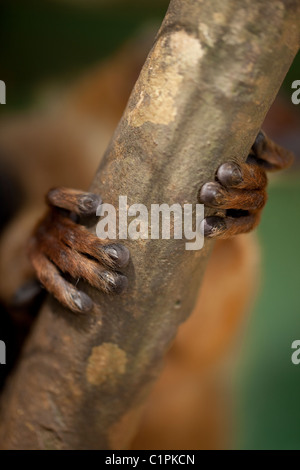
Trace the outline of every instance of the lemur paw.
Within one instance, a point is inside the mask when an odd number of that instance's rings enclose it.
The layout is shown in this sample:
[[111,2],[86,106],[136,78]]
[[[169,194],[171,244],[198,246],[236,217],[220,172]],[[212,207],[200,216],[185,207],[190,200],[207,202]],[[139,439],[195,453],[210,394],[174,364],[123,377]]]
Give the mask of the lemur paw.
[[78,289],[63,276],[68,275],[75,280],[83,279],[93,286],[107,293],[121,293],[127,285],[127,278],[118,271],[126,266],[129,261],[129,252],[127,248],[117,243],[100,239],[91,233],[83,226],[73,220],[82,216],[87,217],[96,215],[96,209],[101,203],[101,198],[97,195],[64,188],[57,188],[49,191],[47,199],[50,208],[44,219],[38,225],[29,243],[29,256],[39,281],[59,302],[74,312],[90,312],[93,308],[93,302],[89,296]]
[[273,171],[283,169],[289,166],[293,160],[293,155],[268,139],[264,133],[260,131],[252,147],[246,163],[239,164],[231,162],[225,163],[218,168],[215,181],[204,184],[199,192],[199,201],[208,207],[216,209],[216,215],[205,218],[202,223],[202,228],[205,236],[209,238],[220,238],[225,239],[237,234],[249,232],[256,227],[259,222],[262,210],[267,200],[266,188],[267,184],[267,179],[266,170]]

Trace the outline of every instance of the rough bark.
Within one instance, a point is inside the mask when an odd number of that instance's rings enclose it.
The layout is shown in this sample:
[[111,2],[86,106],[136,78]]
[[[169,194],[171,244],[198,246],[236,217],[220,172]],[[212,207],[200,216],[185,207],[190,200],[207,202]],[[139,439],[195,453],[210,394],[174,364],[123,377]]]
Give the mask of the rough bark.
[[[172,0],[165,19],[129,101],[127,108],[92,185],[92,190],[100,193],[105,201],[118,207],[118,195],[128,195],[128,204],[141,203],[149,207],[151,203],[196,203],[198,190],[203,183],[213,178],[217,167],[224,161],[245,159],[265,116],[298,49],[300,1],[222,0]],[[44,448],[59,449],[104,448],[121,449],[127,447],[135,430],[142,405],[161,365],[162,359],[180,324],[191,313],[212,244],[206,242],[204,250],[185,251],[185,240],[156,240],[125,241],[132,254],[131,264],[127,270],[129,285],[127,292],[119,296],[107,296],[88,290],[100,307],[96,315],[75,316],[50,300],[44,307],[24,351],[21,362],[2,399],[1,448]]]

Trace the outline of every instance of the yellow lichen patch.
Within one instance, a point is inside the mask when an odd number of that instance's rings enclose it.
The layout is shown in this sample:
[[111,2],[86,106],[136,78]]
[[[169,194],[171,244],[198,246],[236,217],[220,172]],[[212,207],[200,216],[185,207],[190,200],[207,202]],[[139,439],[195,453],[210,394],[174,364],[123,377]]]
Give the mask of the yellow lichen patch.
[[133,127],[140,127],[146,122],[167,125],[175,119],[177,112],[176,98],[180,92],[181,85],[187,77],[193,74],[198,66],[200,58],[203,56],[204,52],[199,40],[184,31],[177,31],[170,35],[159,39],[152,52],[148,66],[141,71],[141,78],[138,83],[146,84],[141,87],[138,85],[134,92],[138,94],[137,105],[128,112],[127,119],[129,124]]
[[115,344],[111,343],[103,343],[102,345],[94,347],[90,356],[89,355],[86,371],[86,377],[88,382],[93,385],[100,385],[106,382],[115,383],[120,375],[124,374],[126,369],[127,359],[126,353]]

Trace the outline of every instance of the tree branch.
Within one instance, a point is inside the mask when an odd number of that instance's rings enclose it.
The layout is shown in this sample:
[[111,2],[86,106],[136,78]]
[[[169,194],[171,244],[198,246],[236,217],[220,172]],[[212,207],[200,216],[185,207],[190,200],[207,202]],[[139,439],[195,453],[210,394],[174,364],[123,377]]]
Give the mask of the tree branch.
[[[92,191],[101,193],[104,201],[118,207],[118,195],[127,195],[129,204],[140,203],[150,208],[150,203],[196,203],[198,191],[202,184],[212,179],[218,166],[224,161],[245,159],[267,112],[298,49],[300,3],[292,0],[265,2],[258,0],[172,0],[165,19],[129,101],[127,108],[92,185]],[[1,448],[106,448],[119,449],[127,447],[136,429],[140,412],[150,387],[158,374],[162,359],[180,324],[191,313],[212,244],[207,242],[201,251],[185,251],[185,240],[127,240],[133,259],[128,269],[129,287],[126,293],[117,297],[106,296],[94,291],[89,292],[100,306],[100,312],[91,316],[75,316],[51,301],[43,308],[23,354],[22,360],[2,399]]]

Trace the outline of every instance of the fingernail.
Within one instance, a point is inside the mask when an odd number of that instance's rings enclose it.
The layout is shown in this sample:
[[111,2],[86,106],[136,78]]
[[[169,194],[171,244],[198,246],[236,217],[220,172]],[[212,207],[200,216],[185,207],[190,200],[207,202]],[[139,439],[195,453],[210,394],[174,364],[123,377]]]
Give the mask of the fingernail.
[[200,225],[200,230],[202,234],[204,234],[205,237],[209,237],[216,236],[221,233],[225,231],[226,227],[226,223],[223,218],[219,217],[211,216],[213,217],[208,217],[203,220]]
[[116,279],[115,290],[114,290],[116,294],[120,294],[124,292],[127,289],[128,285],[128,281],[127,277],[121,274],[118,274]]
[[107,271],[103,271],[100,275],[109,285],[110,288],[114,293],[119,294],[123,292],[127,287],[128,283],[128,281],[127,277],[119,273],[115,273],[113,274]]
[[210,182],[209,183],[205,183],[201,188],[199,198],[200,196],[200,202],[201,202],[208,205],[215,205],[219,203],[220,202],[219,200],[221,196],[220,188],[218,183]]
[[127,247],[123,246],[125,245],[115,244],[117,245],[109,245],[105,247],[104,246],[104,251],[114,260],[116,265],[119,267],[123,267],[127,266],[130,258],[130,253]]
[[89,194],[82,196],[79,201],[79,207],[81,212],[86,215],[91,215],[96,214],[96,211],[98,207],[102,202],[102,200],[100,196],[95,194],[89,193]]
[[77,308],[81,311],[85,313],[86,313],[92,310],[93,306],[93,302],[91,298],[83,292],[79,291],[79,292],[72,294],[72,299]]
[[226,163],[222,165],[218,169],[217,173],[217,177],[220,182],[225,186],[229,186],[236,185],[242,182],[243,181],[241,169],[240,169],[239,165],[238,165],[234,163]]
[[104,250],[109,256],[115,260],[119,259],[118,258],[118,253],[116,249],[112,247],[106,247]]
[[257,136],[253,145],[252,144],[252,149],[256,155],[257,156],[262,152],[265,140],[266,140],[266,138],[265,134],[261,131],[260,131]]
[[40,283],[36,280],[30,280],[21,286],[14,294],[11,302],[13,306],[24,306],[30,303],[31,302],[38,296],[43,292],[43,290]]

